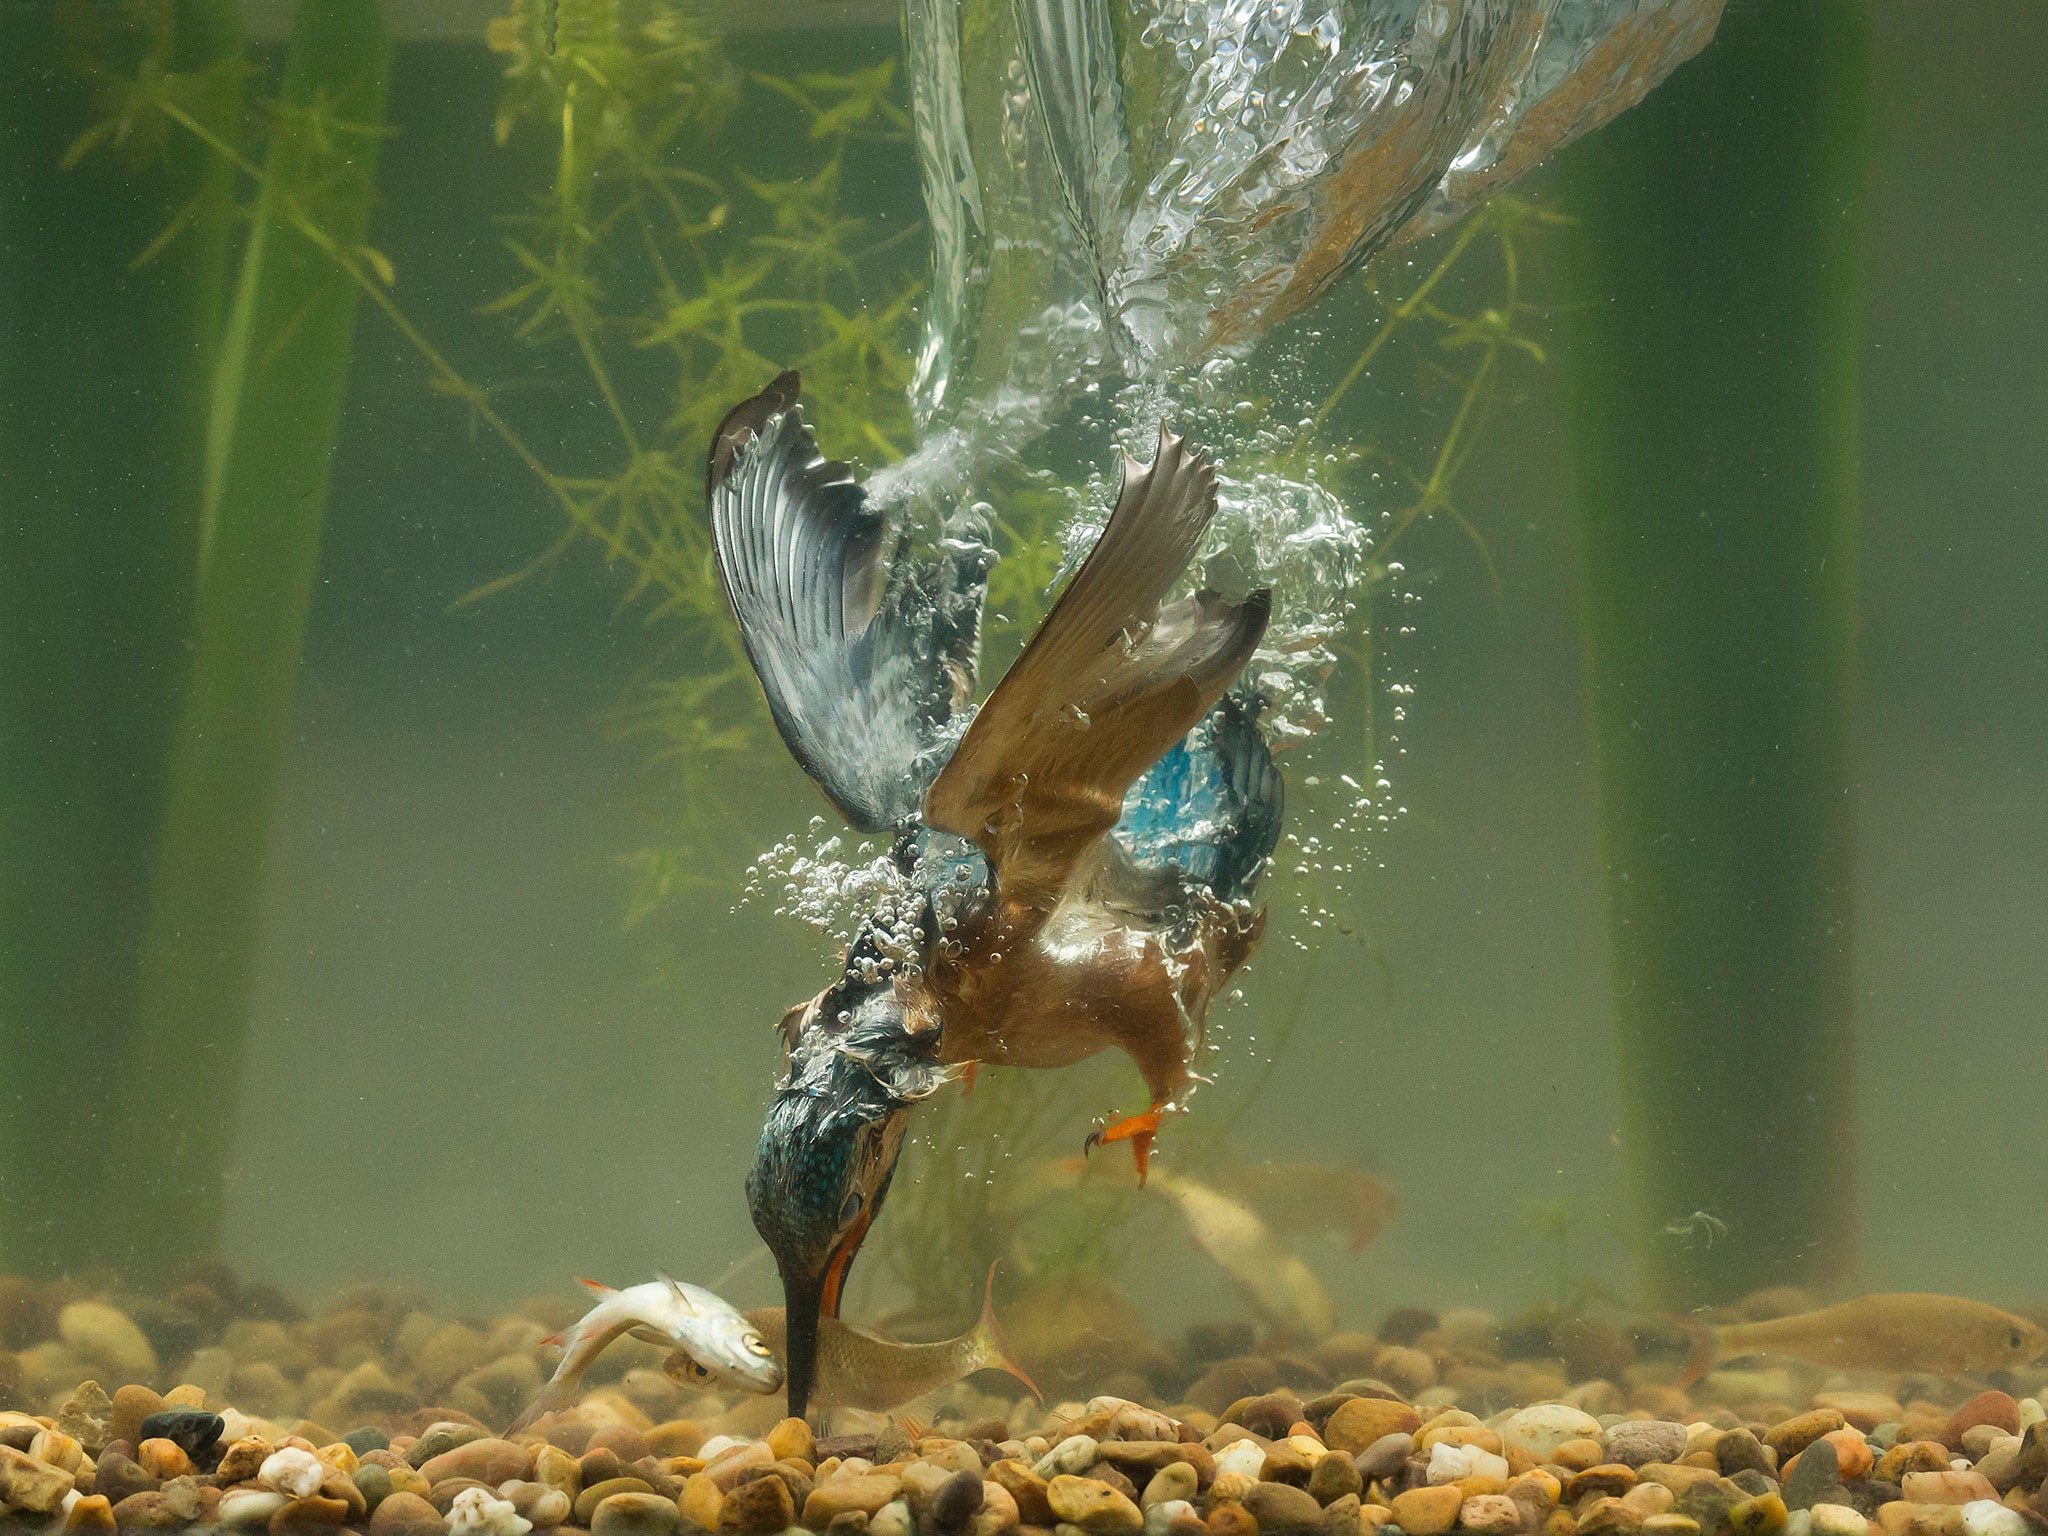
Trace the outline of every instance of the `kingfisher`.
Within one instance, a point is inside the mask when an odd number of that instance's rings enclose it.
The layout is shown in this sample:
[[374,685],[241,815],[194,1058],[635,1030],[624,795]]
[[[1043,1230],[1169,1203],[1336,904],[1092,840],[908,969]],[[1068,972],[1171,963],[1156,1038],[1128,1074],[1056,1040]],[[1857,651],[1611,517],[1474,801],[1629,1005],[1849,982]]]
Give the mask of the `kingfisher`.
[[1280,836],[1283,787],[1260,725],[1261,699],[1238,681],[1268,624],[1269,589],[1231,601],[1212,589],[1169,602],[1216,510],[1216,475],[1202,456],[1163,428],[1150,466],[1125,459],[1118,500],[1095,543],[1018,657],[977,710],[973,700],[990,550],[976,538],[947,538],[920,555],[842,463],[824,459],[801,410],[799,375],[790,371],[729,411],[712,439],[706,478],[712,553],[741,638],[782,741],[852,829],[891,836],[896,885],[856,927],[835,980],[781,1019],[785,1063],[745,1186],[753,1222],[776,1260],[786,1299],[785,1365],[790,1413],[804,1416],[815,1379],[820,1318],[837,1318],[849,1270],[887,1195],[911,1109],[978,1065],[1059,1068],[1115,1046],[1129,1055],[1148,1089],[1148,1109],[1095,1129],[1087,1145],[1128,1141],[1142,1180],[1156,1131],[1192,1088],[1209,1003],[1254,951],[1264,920],[1250,896]]

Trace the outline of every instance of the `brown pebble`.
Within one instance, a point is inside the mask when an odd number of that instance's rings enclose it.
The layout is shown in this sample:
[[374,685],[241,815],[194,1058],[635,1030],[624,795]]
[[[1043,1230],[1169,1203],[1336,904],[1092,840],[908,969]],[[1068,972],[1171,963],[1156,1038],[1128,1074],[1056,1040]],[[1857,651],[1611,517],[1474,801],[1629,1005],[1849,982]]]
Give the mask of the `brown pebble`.
[[1873,1475],[1883,1481],[1898,1483],[1909,1473],[1947,1470],[1949,1457],[1945,1446],[1938,1441],[1916,1440],[1896,1443],[1876,1462]]
[[1989,1425],[2006,1434],[2019,1433],[2018,1403],[2010,1394],[1997,1390],[1987,1390],[1976,1395],[1956,1409],[1947,1421],[1944,1441],[1950,1448],[1961,1448],[1963,1431],[1979,1425]]
[[1204,1522],[1211,1536],[1261,1536],[1257,1521],[1242,1503],[1225,1502],[1210,1510]]
[[1415,1487],[1396,1496],[1390,1501],[1394,1520],[1410,1536],[1440,1536],[1454,1525],[1464,1497],[1462,1491],[1453,1485]]
[[1050,1527],[1057,1522],[1048,1498],[1049,1482],[1019,1460],[1008,1459],[997,1462],[987,1470],[986,1476],[1009,1492],[1017,1506],[1021,1522],[1028,1526]]
[[1322,1505],[1306,1491],[1287,1483],[1262,1481],[1251,1490],[1242,1505],[1256,1520],[1262,1536],[1274,1536],[1278,1533],[1302,1533],[1315,1530],[1321,1525],[1324,1514]]
[[1363,1494],[1364,1478],[1350,1457],[1340,1452],[1331,1451],[1317,1460],[1306,1484],[1307,1492],[1320,1504],[1326,1506],[1345,1496]]
[[190,1457],[181,1446],[168,1439],[154,1438],[143,1442],[139,1448],[137,1459],[144,1471],[161,1480],[193,1475],[196,1471]]
[[1601,1463],[1576,1473],[1564,1486],[1564,1502],[1577,1507],[1590,1498],[1620,1497],[1635,1487],[1639,1477],[1633,1469],[1617,1463]]
[[159,1394],[146,1386],[131,1384],[119,1387],[112,1396],[111,1433],[113,1439],[137,1445],[141,1423],[150,1415],[162,1411],[165,1402]]
[[1600,1464],[1604,1456],[1604,1449],[1599,1441],[1588,1437],[1565,1440],[1551,1454],[1551,1463],[1573,1472],[1583,1471]]
[[815,1438],[809,1424],[803,1418],[789,1417],[780,1421],[768,1432],[766,1439],[773,1457],[778,1460],[794,1458],[812,1462],[815,1458]]
[[700,1471],[686,1476],[678,1502],[681,1519],[686,1526],[713,1531],[718,1527],[724,1496],[718,1485],[707,1475]]
[[788,1485],[779,1477],[763,1476],[734,1488],[725,1496],[718,1518],[718,1530],[750,1533],[754,1536],[769,1536],[787,1530],[795,1521],[795,1505]]
[[268,1527],[273,1536],[295,1536],[299,1533],[329,1531],[344,1524],[348,1516],[348,1506],[341,1500],[316,1495],[292,1500],[271,1516]]
[[426,1499],[411,1493],[399,1492],[390,1495],[379,1503],[369,1522],[370,1536],[428,1536],[446,1529],[444,1517]]
[[651,1454],[651,1449],[646,1436],[639,1430],[627,1424],[610,1424],[602,1427],[592,1434],[586,1446],[586,1454],[600,1449],[613,1451],[622,1462],[629,1464]]
[[635,1476],[618,1476],[585,1485],[573,1504],[574,1518],[578,1524],[588,1527],[597,1505],[606,1497],[621,1492],[650,1493],[655,1490],[645,1480]]
[[74,1502],[64,1517],[60,1530],[68,1536],[106,1536],[119,1528],[110,1503],[103,1495],[84,1495]]
[[1323,1425],[1323,1440],[1331,1449],[1356,1456],[1391,1434],[1402,1433],[1412,1435],[1420,1428],[1420,1416],[1405,1404],[1378,1398],[1354,1397],[1339,1406]]
[[1836,1409],[1825,1408],[1809,1410],[1773,1425],[1761,1438],[1774,1451],[1781,1466],[1814,1441],[1831,1432],[1846,1427],[1846,1418]]

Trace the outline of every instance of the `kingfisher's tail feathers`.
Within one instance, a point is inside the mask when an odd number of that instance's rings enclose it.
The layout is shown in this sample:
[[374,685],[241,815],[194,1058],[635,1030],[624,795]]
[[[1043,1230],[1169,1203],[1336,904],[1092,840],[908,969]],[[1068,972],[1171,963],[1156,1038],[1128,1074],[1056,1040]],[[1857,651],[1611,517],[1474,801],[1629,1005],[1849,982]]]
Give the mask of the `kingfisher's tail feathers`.
[[846,464],[824,459],[799,407],[799,375],[789,371],[728,413],[715,434],[705,474],[710,530],[718,569],[744,644],[778,729],[793,756],[850,824],[864,831],[887,831],[915,813],[946,723],[970,695],[989,552],[978,544],[949,545],[936,561],[913,565]]
[[1118,502],[1093,550],[979,713],[924,798],[926,823],[975,841],[991,859],[1006,906],[1049,911],[1091,846],[1117,822],[1130,786],[1213,707],[1257,647],[1270,613],[1270,594],[1259,590],[1235,605],[1210,591],[1161,607],[1183,573],[1216,508],[1215,476],[1205,460],[1162,429],[1158,453],[1149,469],[1127,460]]

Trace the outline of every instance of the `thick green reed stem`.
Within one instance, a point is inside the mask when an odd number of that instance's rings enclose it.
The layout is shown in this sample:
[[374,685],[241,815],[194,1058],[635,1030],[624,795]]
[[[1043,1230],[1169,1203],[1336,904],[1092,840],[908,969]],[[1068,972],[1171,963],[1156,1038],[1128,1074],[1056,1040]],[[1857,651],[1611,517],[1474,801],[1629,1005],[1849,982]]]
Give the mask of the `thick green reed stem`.
[[187,653],[204,464],[204,422],[224,304],[233,216],[231,165],[188,133],[152,116],[67,169],[66,148],[102,115],[88,71],[132,71],[135,60],[94,55],[162,43],[154,65],[187,81],[184,108],[224,142],[234,142],[241,98],[239,13],[234,0],[177,0],[160,35],[61,33],[56,5],[9,6],[0,33],[0,791],[0,1267],[47,1276],[119,1260],[116,1236],[104,1225],[106,1150],[124,1134],[113,1110],[115,1072],[129,1025],[166,764]]
[[229,317],[214,393],[198,549],[195,648],[174,739],[145,938],[137,1019],[120,1069],[128,1110],[121,1185],[130,1265],[139,1276],[163,1273],[217,1245],[261,922],[261,894],[283,761],[291,735],[298,673],[351,354],[358,291],[330,254],[304,232],[308,224],[346,254],[361,246],[369,219],[392,52],[378,0],[301,0],[295,17],[277,119]]
[[1637,108],[1569,153],[1560,167],[1579,289],[1564,306],[1584,576],[1586,666],[1603,810],[1606,895],[1634,1232],[1652,1299],[1672,1308],[1719,1302],[1769,1284],[1831,1285],[1853,1268],[1856,1201],[1853,1123],[1851,699],[1854,681],[1862,206],[1868,50],[1864,7],[1849,0],[1776,0],[1728,8],[1718,39]]

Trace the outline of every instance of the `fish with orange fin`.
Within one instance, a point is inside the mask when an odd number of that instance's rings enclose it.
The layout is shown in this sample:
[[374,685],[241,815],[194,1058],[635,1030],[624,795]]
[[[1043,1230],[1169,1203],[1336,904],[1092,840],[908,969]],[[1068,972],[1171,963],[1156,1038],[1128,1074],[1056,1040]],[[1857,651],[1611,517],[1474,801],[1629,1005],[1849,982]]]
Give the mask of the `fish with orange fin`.
[[584,1372],[604,1349],[624,1335],[672,1349],[668,1372],[705,1384],[719,1379],[753,1393],[772,1393],[783,1384],[783,1368],[759,1332],[727,1302],[709,1291],[661,1276],[654,1281],[620,1290],[583,1278],[577,1282],[600,1299],[574,1326],[544,1342],[561,1344],[564,1352],[553,1375],[533,1402],[507,1430],[508,1435],[527,1427],[547,1412],[564,1410],[578,1401]]
[[1692,1347],[1680,1385],[1689,1389],[1723,1360],[1759,1355],[1783,1356],[1826,1367],[1968,1375],[2027,1364],[2048,1351],[2048,1331],[2027,1319],[1975,1300],[1931,1293],[1884,1293],[1867,1295],[1819,1309],[1758,1322],[1714,1325],[1694,1319],[1676,1319],[1691,1335]]
[[[993,1266],[979,1319],[971,1329],[953,1338],[929,1343],[905,1343],[886,1338],[833,1317],[821,1319],[817,1348],[818,1377],[811,1396],[814,1404],[886,1412],[983,1369],[1005,1370],[1038,1397],[1038,1387],[1013,1358],[992,1307]],[[765,1308],[745,1313],[746,1320],[765,1337],[777,1358],[782,1358],[786,1342],[786,1316],[784,1308]]]

